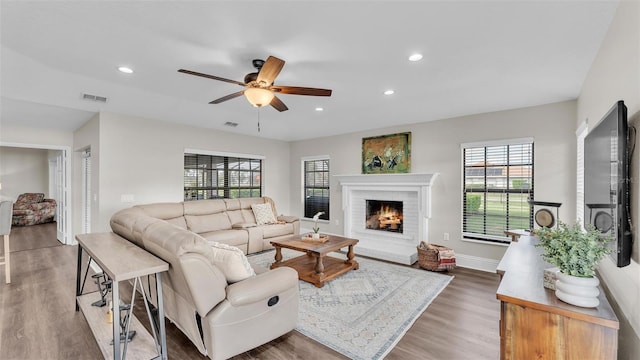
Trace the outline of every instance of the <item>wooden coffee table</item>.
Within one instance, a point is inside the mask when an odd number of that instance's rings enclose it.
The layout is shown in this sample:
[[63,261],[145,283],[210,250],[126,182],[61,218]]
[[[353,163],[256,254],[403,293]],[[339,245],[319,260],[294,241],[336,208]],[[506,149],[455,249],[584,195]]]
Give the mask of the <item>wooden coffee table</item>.
[[[293,268],[298,272],[299,279],[305,281],[312,283],[317,287],[323,287],[325,283],[351,270],[357,270],[359,266],[358,262],[354,260],[354,246],[358,243],[357,239],[346,238],[338,236],[329,236],[329,240],[323,243],[314,241],[302,240],[302,235],[293,235],[286,238],[271,241],[271,244],[276,248],[275,261],[271,266],[271,270],[278,267],[287,266]],[[306,253],[307,254],[284,261],[282,261],[282,248],[286,248]],[[326,255],[332,252],[337,251],[348,246],[347,260],[340,259]]]

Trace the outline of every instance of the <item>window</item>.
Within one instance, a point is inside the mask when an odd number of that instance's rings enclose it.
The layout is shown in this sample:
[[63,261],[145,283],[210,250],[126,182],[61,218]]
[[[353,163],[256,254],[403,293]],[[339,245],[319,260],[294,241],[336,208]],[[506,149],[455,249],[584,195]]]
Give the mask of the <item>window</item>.
[[533,166],[533,139],[516,139],[499,143],[471,144],[463,144],[463,237],[469,239],[508,243],[509,239],[503,232],[508,229],[529,229],[533,228],[532,206],[528,203],[528,199],[534,199]]
[[260,197],[262,180],[262,159],[255,159],[217,155],[210,155],[191,153],[185,153],[184,158],[184,201],[193,200],[223,198]]
[[330,198],[329,175],[329,158],[322,158],[324,159],[303,160],[304,178],[304,218],[311,218],[317,213],[322,211],[324,214],[320,216],[320,219],[329,220],[329,202]]

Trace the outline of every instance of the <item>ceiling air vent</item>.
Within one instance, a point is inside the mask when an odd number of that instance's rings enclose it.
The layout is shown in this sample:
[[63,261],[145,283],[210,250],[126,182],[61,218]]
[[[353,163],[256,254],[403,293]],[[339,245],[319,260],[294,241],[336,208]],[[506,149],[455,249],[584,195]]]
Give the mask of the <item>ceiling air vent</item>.
[[105,103],[107,102],[107,98],[106,97],[88,94],[84,93],[86,94],[82,94],[82,98],[83,100],[87,100]]
[[231,127],[237,127],[238,125],[238,123],[232,122],[227,122],[223,125]]

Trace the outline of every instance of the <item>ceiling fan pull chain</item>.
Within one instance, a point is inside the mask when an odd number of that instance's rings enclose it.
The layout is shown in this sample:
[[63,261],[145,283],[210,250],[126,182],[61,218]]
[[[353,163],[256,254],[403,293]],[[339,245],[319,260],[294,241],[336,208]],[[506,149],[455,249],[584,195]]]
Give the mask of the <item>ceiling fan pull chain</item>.
[[260,127],[260,109],[259,106],[257,109],[258,117],[257,127],[259,134],[261,130]]

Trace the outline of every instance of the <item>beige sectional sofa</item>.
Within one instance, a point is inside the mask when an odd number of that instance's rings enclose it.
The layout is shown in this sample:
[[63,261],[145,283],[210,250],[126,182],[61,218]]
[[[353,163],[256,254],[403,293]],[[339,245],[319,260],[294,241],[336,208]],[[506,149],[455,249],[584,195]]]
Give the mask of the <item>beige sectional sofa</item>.
[[[205,200],[139,205],[115,213],[111,219],[111,227],[114,232],[170,263],[168,274],[162,277],[165,315],[196,345],[200,352],[215,360],[228,358],[256,347],[274,339],[294,329],[297,321],[298,311],[298,279],[296,270],[284,267],[272,270],[260,269],[250,265],[245,255],[271,248],[269,240],[299,233],[299,220],[294,217],[277,216],[275,223],[258,225],[252,207],[271,208],[273,214],[277,214],[274,202],[268,197],[260,198]],[[151,286],[155,285],[151,277]]]
[[160,203],[134,206],[134,207],[122,210],[112,217],[112,226],[120,226],[119,219],[125,216],[145,215],[162,220],[182,228],[198,234],[207,240],[214,241],[237,247],[246,254],[251,254],[272,248],[270,241],[278,238],[295,234],[299,234],[300,222],[297,217],[280,215],[276,217],[278,223],[258,225],[251,205],[270,204],[274,215],[278,212],[272,199],[268,197],[259,198],[223,199],[190,201],[174,203]]

